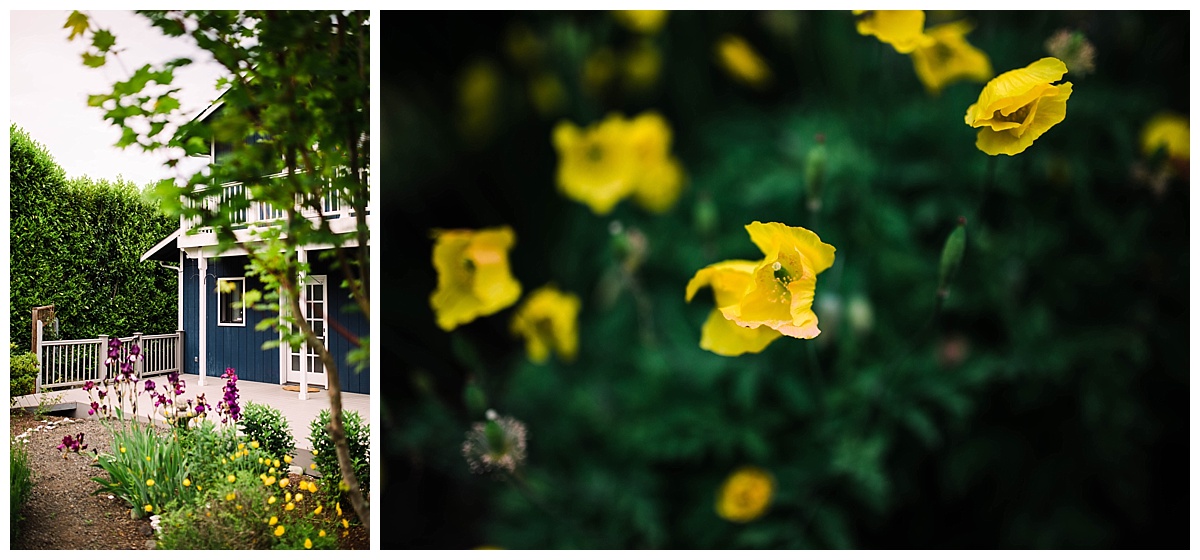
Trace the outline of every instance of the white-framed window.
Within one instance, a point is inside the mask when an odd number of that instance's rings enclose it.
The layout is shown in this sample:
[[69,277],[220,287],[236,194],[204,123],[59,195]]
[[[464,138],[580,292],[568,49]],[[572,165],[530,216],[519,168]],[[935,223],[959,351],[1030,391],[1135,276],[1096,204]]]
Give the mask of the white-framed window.
[[244,297],[245,289],[245,277],[225,277],[217,279],[218,321],[218,326],[245,326],[246,317]]

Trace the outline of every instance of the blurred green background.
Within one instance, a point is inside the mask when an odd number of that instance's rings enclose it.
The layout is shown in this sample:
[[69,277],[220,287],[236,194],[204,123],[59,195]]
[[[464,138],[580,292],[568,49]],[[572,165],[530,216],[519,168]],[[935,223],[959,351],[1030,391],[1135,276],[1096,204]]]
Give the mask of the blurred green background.
[[[1141,127],[1159,111],[1189,114],[1189,20],[1187,12],[1005,12],[927,12],[927,25],[966,18],[977,25],[967,40],[987,53],[997,74],[1048,56],[1045,43],[1058,29],[1080,30],[1095,47],[1095,72],[1063,77],[1075,84],[1065,119],[1016,157],[996,156],[994,185],[984,190],[988,161],[963,118],[983,84],[956,82],[935,97],[925,93],[909,58],[873,37],[858,35],[850,12],[672,12],[654,35],[634,33],[605,12],[383,13],[381,20],[381,237],[382,495],[383,548],[1185,548],[1189,545],[1188,178],[1140,150]],[[823,332],[816,340],[779,339],[761,353],[727,359],[699,348],[700,327],[713,305],[707,289],[687,305],[683,289],[695,271],[718,260],[761,258],[742,226],[756,220],[808,227],[837,249],[835,265],[818,278],[815,309]],[[508,329],[515,306],[446,333],[436,326],[428,298],[438,283],[431,261],[432,228],[482,228],[511,225],[518,239],[509,257],[524,294],[550,282],[581,297],[579,358],[533,365]],[[689,182],[673,209],[656,216],[626,201],[605,217],[557,192],[551,130],[562,118],[584,127],[614,110],[631,117],[651,108],[666,117]],[[465,432],[483,418],[469,412],[462,396],[469,377],[485,391],[489,406],[526,424],[529,434],[522,484],[471,472],[461,452]],[[715,515],[714,496],[725,478],[742,464],[762,467],[778,481],[769,511],[756,521],[737,525]],[[736,82],[714,61],[714,43],[727,32],[743,36],[770,67],[775,79],[761,91]],[[968,219],[966,257],[941,313],[932,315],[941,247],[960,215]],[[623,253],[612,222],[645,235],[647,253],[634,275],[642,298],[612,281]],[[828,156],[820,211],[807,209],[805,160],[823,133]],[[599,88],[585,86],[585,60],[610,48],[615,76]],[[652,84],[623,73],[623,61],[650,48],[661,62]],[[533,77],[549,75],[563,87],[557,104],[534,95]]]

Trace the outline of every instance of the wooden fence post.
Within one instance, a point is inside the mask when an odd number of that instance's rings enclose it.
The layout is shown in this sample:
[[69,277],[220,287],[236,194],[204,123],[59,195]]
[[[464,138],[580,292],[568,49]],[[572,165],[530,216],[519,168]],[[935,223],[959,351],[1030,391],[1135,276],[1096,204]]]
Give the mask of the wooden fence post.
[[41,389],[43,373],[42,356],[42,337],[43,323],[39,318],[35,324],[36,335],[34,351],[35,353],[35,362],[38,368],[38,372],[35,381],[35,394],[41,393]]
[[98,339],[100,343],[97,367],[97,381],[105,379],[107,375],[107,365],[104,363],[107,358],[107,349],[109,336],[102,334]]

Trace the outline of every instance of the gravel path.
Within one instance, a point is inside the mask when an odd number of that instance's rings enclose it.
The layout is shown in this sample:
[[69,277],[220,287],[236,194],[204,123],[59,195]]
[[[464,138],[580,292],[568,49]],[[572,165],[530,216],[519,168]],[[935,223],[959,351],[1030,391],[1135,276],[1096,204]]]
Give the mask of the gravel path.
[[12,438],[27,432],[27,448],[35,484],[22,513],[24,517],[19,535],[11,544],[12,549],[67,549],[112,550],[145,549],[152,545],[149,521],[131,519],[128,506],[118,499],[110,499],[107,493],[91,495],[100,486],[90,478],[103,474],[102,470],[92,466],[91,454],[70,453],[64,458],[56,448],[67,434],[75,436],[82,432],[89,451],[96,449],[107,453],[111,441],[107,430],[98,421],[51,417],[42,420],[23,413],[12,413],[10,431]]

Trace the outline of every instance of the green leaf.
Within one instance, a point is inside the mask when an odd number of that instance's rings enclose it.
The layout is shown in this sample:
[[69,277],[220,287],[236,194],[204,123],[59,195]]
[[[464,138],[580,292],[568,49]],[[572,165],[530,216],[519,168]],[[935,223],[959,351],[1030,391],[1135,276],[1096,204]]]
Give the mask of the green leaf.
[[105,63],[105,56],[103,55],[97,56],[86,52],[81,55],[83,60],[83,64],[92,68],[97,68],[103,66]]
[[116,38],[111,32],[105,29],[100,29],[95,32],[93,36],[93,45],[99,52],[104,53],[108,52],[115,43]]
[[89,20],[87,15],[76,10],[69,15],[63,28],[70,29],[71,32],[68,38],[69,41],[73,40],[78,36],[83,35],[89,26]]

